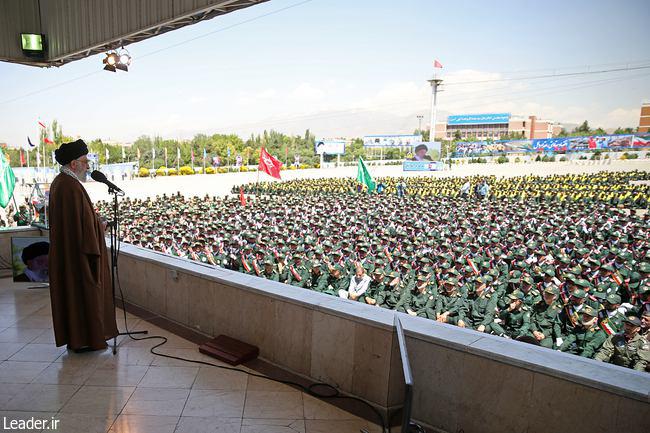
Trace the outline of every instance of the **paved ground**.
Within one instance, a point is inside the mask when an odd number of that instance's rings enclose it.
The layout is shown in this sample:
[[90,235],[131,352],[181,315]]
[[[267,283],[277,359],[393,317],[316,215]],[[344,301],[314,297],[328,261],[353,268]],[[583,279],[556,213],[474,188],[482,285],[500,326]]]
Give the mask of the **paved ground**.
[[[28,289],[29,283],[14,283],[8,279],[0,279],[0,421],[25,420],[31,418],[60,421],[58,432],[67,433],[254,433],[358,433],[362,428],[372,433],[378,433],[381,429],[367,421],[285,385],[235,372],[170,359],[151,354],[148,349],[161,340],[133,341],[120,336],[117,356],[112,355],[110,349],[92,353],[76,354],[54,344],[49,294],[49,289]],[[128,313],[129,329],[146,329],[153,335],[163,335],[170,341],[158,350],[162,353],[220,363],[199,353],[196,345]],[[123,325],[122,310],[118,310],[118,324]]]

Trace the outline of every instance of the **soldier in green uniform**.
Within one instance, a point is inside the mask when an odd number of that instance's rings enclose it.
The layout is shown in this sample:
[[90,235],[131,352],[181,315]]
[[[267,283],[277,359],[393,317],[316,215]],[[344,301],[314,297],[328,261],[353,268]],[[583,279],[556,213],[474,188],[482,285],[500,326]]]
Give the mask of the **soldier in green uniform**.
[[346,290],[349,286],[349,279],[344,273],[344,267],[339,264],[334,265],[329,265],[328,269],[329,273],[327,282],[327,286],[324,292],[331,295],[338,296],[339,290]]
[[645,371],[647,366],[650,361],[650,344],[647,339],[640,335],[641,323],[638,317],[634,316],[627,316],[624,320],[624,331],[613,335],[608,338],[597,353],[594,359],[641,371]]
[[312,269],[307,280],[307,284],[303,287],[319,292],[325,292],[329,283],[329,275],[323,272],[319,261],[315,260],[311,264]]
[[417,278],[417,282],[414,289],[414,293],[411,298],[411,303],[409,307],[407,307],[406,312],[411,315],[432,319],[436,319],[435,308],[435,301],[436,297],[430,288],[429,276],[420,273]]
[[497,308],[497,298],[492,291],[487,289],[487,281],[482,277],[477,277],[474,282],[474,290],[470,291],[469,304],[469,313],[467,317],[467,322],[468,326],[480,332],[491,333],[492,327]]
[[607,334],[597,327],[597,312],[592,307],[587,305],[580,311],[581,320],[579,324],[573,328],[571,332],[566,337],[563,343],[558,350],[578,355],[592,359],[607,338]]
[[558,302],[559,290],[556,286],[550,285],[545,288],[543,292],[543,299],[533,306],[531,310],[530,329],[532,335],[542,347],[553,348],[555,342],[556,347],[562,344],[562,335],[558,315],[563,307]]
[[382,307],[390,309],[394,309],[403,297],[408,296],[403,292],[406,292],[404,284],[399,274],[395,271],[391,271],[387,277],[388,281],[385,288],[377,297],[376,304]]
[[273,260],[269,258],[264,260],[263,271],[261,276],[270,280],[280,282],[280,275],[277,271],[274,264]]
[[575,289],[570,295],[568,302],[564,304],[562,310],[559,314],[559,319],[562,332],[564,335],[568,335],[572,330],[580,321],[579,313],[584,306],[587,295],[583,289]]
[[609,335],[621,332],[623,329],[623,320],[626,318],[624,309],[620,308],[621,304],[621,297],[617,294],[611,293],[606,298],[604,304],[604,308],[598,312],[598,326]]
[[310,272],[308,268],[303,264],[302,259],[302,253],[295,253],[292,258],[292,263],[288,266],[289,270],[287,280],[287,284],[293,285],[299,287],[306,287],[308,283],[310,276]]
[[498,335],[505,336],[514,339],[528,335],[530,324],[530,309],[524,303],[524,294],[518,289],[506,296],[510,301],[507,308],[499,313],[500,324],[495,322],[492,326],[494,332]]
[[380,268],[375,268],[371,275],[371,280],[368,286],[368,288],[365,294],[360,301],[364,302],[370,305],[376,305],[379,294],[385,290],[385,279],[386,275],[384,271]]
[[466,328],[466,316],[469,310],[466,298],[461,295],[458,290],[458,280],[455,278],[447,278],[443,283],[443,292],[437,297],[435,307],[436,321],[460,326]]
[[524,295],[524,304],[529,307],[531,307],[541,301],[542,297],[539,291],[535,286],[533,278],[529,276],[525,276],[521,281],[520,289]]

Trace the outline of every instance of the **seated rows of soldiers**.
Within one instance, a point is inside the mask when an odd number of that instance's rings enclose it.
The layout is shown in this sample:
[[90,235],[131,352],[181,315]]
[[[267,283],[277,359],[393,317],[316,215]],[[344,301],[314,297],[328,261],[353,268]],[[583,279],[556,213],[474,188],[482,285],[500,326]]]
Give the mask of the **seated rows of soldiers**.
[[[429,176],[407,177],[380,177],[375,180],[383,185],[384,194],[397,194],[397,184],[404,182],[407,194],[423,197],[461,197],[461,187],[468,179],[473,186],[479,184],[484,180],[488,183],[491,199],[512,199],[523,200],[532,199],[548,201],[572,202],[587,201],[605,202],[614,206],[620,205],[636,208],[647,208],[649,203],[650,185],[643,183],[629,183],[633,181],[650,180],[650,172],[637,170],[625,172],[603,172],[588,174],[582,174],[539,176],[533,175],[513,177],[480,176],[462,177],[433,177]],[[349,194],[357,192],[358,184],[353,178],[324,178],[320,179],[295,180],[282,182],[266,182],[247,184],[243,186],[244,192],[249,193],[282,195],[293,194]],[[235,186],[232,193],[239,192],[240,186]]]
[[[603,203],[570,203],[554,209],[536,201],[504,201],[505,206],[474,199],[404,197],[361,195],[350,201],[349,196],[323,195],[250,197],[246,206],[241,206],[238,197],[184,197],[179,194],[143,200],[123,200],[123,240],[139,246],[337,296],[511,338],[530,339],[543,346],[595,357],[596,349],[582,350],[586,340],[574,332],[583,329],[584,317],[594,312],[597,317],[594,330],[613,335],[625,328],[624,317],[632,313],[640,321],[650,306],[647,292],[650,272],[649,216],[610,207]],[[102,203],[99,211],[110,215],[110,204]],[[641,368],[635,361],[624,365]]]

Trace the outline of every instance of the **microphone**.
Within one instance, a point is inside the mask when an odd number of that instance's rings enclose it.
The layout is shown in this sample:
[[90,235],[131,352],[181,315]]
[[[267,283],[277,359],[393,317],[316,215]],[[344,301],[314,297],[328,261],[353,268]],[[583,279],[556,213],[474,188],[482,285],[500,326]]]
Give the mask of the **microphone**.
[[124,192],[118,187],[110,181],[107,178],[105,174],[97,170],[94,170],[91,174],[91,178],[96,181],[104,184],[108,186],[109,190],[113,190],[120,193],[124,194]]

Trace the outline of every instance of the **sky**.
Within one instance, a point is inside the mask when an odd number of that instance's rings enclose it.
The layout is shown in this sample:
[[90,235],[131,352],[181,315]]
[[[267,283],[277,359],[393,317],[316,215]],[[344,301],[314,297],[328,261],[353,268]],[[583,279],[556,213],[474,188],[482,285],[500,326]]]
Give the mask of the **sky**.
[[[269,129],[301,136],[308,127],[317,137],[358,137],[363,135],[412,133],[419,125],[418,114],[425,129],[429,124],[431,89],[426,80],[432,77],[435,58],[444,66],[437,70],[444,83],[438,96],[439,122],[449,114],[500,112],[539,117],[574,126],[587,119],[592,127],[637,127],[641,103],[650,100],[650,49],[647,43],[647,24],[650,20],[650,4],[645,0],[618,2],[603,0],[546,1],[392,0],[272,0],[265,3],[209,20],[127,46],[134,60],[128,73],[103,71],[102,53],[55,68],[39,68],[0,62],[0,142],[26,147],[27,136],[38,139],[38,120],[49,125],[55,118],[63,127],[64,135],[129,143],[144,135],[186,140],[198,133],[235,133],[245,138]],[[627,69],[619,72],[593,73],[611,69]]]

